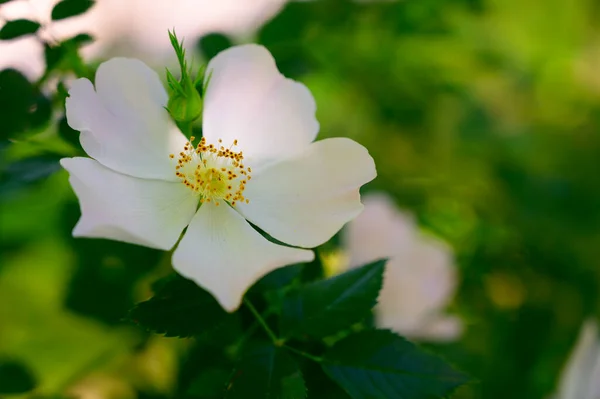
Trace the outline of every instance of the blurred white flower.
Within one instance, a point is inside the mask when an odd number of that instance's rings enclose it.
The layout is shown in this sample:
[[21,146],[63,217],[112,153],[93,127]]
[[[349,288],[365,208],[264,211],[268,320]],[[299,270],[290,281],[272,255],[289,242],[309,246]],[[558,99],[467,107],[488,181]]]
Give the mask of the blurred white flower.
[[555,399],[600,399],[600,339],[597,322],[594,320],[590,319],[585,321],[582,327],[577,341],[573,350],[566,364],[559,383],[559,388]]
[[381,194],[370,194],[363,198],[365,209],[358,217],[347,226],[342,237],[344,245],[349,257],[349,267],[357,267],[381,258],[389,258],[384,277],[384,282],[375,311],[376,321],[378,327],[391,329],[410,338],[434,341],[446,341],[456,339],[462,331],[462,322],[456,317],[444,314],[443,309],[452,298],[455,290],[457,277],[450,248],[438,240],[421,235],[412,217],[399,211],[388,196]]
[[[153,61],[151,66],[163,65],[171,58],[172,50],[166,31],[175,28],[179,36],[187,38],[185,44],[189,54],[193,54],[196,38],[212,32],[221,32],[241,37],[247,36],[279,11],[287,0],[254,0],[240,5],[239,0],[222,0],[218,1],[206,0],[98,0],[93,7],[83,15],[58,21],[52,22],[50,17],[53,6],[60,0],[14,0],[0,6],[0,21],[22,18],[31,19],[42,23],[44,27],[40,33],[41,37],[47,40],[68,38],[80,33],[90,33],[95,39],[94,43],[83,47],[82,53],[86,60],[108,55],[117,56],[137,57]],[[44,53],[42,43],[34,37],[29,36],[24,38],[10,41],[0,41],[0,68],[13,67],[18,69],[31,79],[38,79],[44,71]]]
[[206,68],[211,80],[204,97],[203,138],[197,146],[192,145],[172,123],[165,108],[167,95],[156,73],[139,60],[116,58],[102,64],[96,72],[95,88],[88,79],[79,79],[72,84],[66,104],[68,125],[81,132],[80,141],[90,158],[65,158],[60,163],[70,172],[70,182],[80,202],[82,215],[73,232],[74,236],[107,238],[167,250],[176,244],[183,229],[188,227],[172,257],[175,269],[212,293],[225,309],[232,311],[238,307],[245,291],[261,276],[283,265],[313,260],[313,251],[274,244],[253,229],[248,220],[282,242],[299,247],[311,248],[328,240],[346,223],[363,211],[358,188],[376,176],[374,162],[364,147],[347,138],[336,138],[313,142],[318,132],[314,99],[306,86],[281,76],[271,55],[263,46],[245,45],[231,48],[214,57]]

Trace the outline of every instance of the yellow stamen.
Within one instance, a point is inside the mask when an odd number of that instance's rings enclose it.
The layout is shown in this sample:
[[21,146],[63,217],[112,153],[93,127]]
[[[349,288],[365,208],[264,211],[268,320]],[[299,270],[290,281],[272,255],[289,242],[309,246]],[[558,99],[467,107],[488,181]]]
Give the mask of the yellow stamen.
[[[175,170],[175,174],[185,186],[189,188],[200,197],[200,203],[213,201],[217,207],[221,200],[228,201],[233,207],[238,202],[249,203],[249,199],[242,195],[250,178],[251,169],[242,163],[243,156],[241,151],[232,150],[238,143],[237,139],[233,141],[233,145],[228,149],[207,143],[205,138],[201,138],[196,148],[192,143],[196,139],[192,136],[184,146],[184,151],[180,152]],[[174,158],[175,154],[170,154],[170,158]],[[220,138],[217,143],[223,143]]]

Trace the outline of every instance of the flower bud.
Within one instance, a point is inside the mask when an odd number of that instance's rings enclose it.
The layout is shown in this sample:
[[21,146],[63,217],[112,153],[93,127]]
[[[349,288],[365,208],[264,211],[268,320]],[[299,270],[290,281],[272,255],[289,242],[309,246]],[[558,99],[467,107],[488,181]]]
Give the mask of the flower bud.
[[202,113],[203,103],[200,95],[196,88],[198,81],[194,81],[191,77],[191,73],[188,69],[183,43],[178,40],[174,32],[169,32],[170,41],[176,53],[180,68],[181,76],[178,81],[168,69],[166,70],[169,89],[169,98],[167,108],[173,119],[179,122],[191,123],[200,117]]
[[170,90],[167,108],[173,119],[179,122],[190,122],[194,121],[200,117],[202,113],[203,103],[201,98],[198,92],[188,77],[188,81],[181,82],[181,90]]

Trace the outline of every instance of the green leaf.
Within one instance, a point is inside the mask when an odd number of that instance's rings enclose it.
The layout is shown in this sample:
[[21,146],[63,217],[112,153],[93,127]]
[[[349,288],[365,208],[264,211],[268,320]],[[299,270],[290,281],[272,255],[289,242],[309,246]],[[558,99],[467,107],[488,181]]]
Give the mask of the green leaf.
[[29,370],[19,363],[6,359],[0,359],[0,394],[21,394],[33,390],[36,385],[35,379]]
[[296,279],[298,279],[303,270],[305,264],[293,264],[275,270],[262,277],[259,281],[255,283],[251,290],[257,292],[265,292],[269,291],[280,290],[290,284]]
[[87,33],[80,33],[70,38],[65,41],[67,43],[71,43],[77,45],[82,45],[90,43],[94,41],[94,37]]
[[82,147],[79,139],[80,133],[69,126],[67,120],[66,115],[59,120],[58,127],[58,135],[62,138],[77,149],[82,150]]
[[49,71],[56,69],[63,59],[66,54],[66,48],[61,45],[51,45],[45,42],[44,47],[44,56],[46,64],[46,70]]
[[16,19],[18,20],[8,21],[0,30],[0,40],[9,40],[13,39],[18,38],[25,35],[34,34],[39,29],[41,25],[39,23],[25,19]]
[[228,385],[225,398],[229,399],[244,398],[250,398],[295,399],[306,399],[306,389],[302,375],[294,360],[283,348],[277,347],[270,343],[259,343],[248,349],[238,364]]
[[83,14],[88,10],[94,5],[94,1],[90,0],[63,0],[54,6],[52,10],[51,16],[52,20],[60,20]]
[[339,341],[324,354],[322,366],[324,371],[346,391],[354,399],[396,398],[409,399],[422,399],[447,397],[458,387],[468,382],[468,377],[454,369],[443,360],[424,351],[403,338],[388,330],[367,330],[349,336]]
[[301,288],[291,291],[284,300],[282,316],[280,320],[280,330],[284,337],[309,335],[315,337],[325,337],[347,328],[366,317],[376,302],[382,283],[386,260],[380,260],[349,271],[333,278],[308,284]]
[[109,325],[122,324],[124,318],[135,303],[134,288],[139,280],[158,266],[162,252],[155,249],[104,239],[83,240],[72,237],[71,231],[81,214],[79,204],[72,202],[67,205],[61,219],[65,222],[65,238],[74,249],[74,267],[64,298],[64,303],[67,309],[87,317],[92,317]]
[[20,160],[4,166],[0,172],[0,195],[2,196],[10,194],[15,190],[21,189],[42,179],[46,178],[60,169],[59,161],[61,157],[57,155],[49,154],[45,154]]
[[228,325],[235,316],[224,311],[212,295],[198,286],[192,281],[177,276],[168,278],[163,284],[158,284],[159,288],[155,296],[149,300],[138,304],[130,311],[129,319],[135,323],[151,331],[169,336],[188,337],[207,333]]
[[93,37],[86,33],[81,33],[63,41],[63,42],[56,45],[51,45],[47,43],[44,43],[44,52],[47,72],[60,68],[63,60],[68,59],[68,56],[73,52],[77,51],[78,48],[93,41]]
[[13,69],[0,70],[0,122],[0,139],[14,138],[14,134],[30,131],[41,127],[48,123],[51,117],[51,107],[50,100],[37,90],[28,80],[25,76],[18,71]]
[[220,52],[232,46],[231,40],[226,36],[220,33],[212,33],[204,36],[199,39],[198,43],[198,47],[202,54],[207,60],[211,59],[215,56]]
[[212,369],[202,370],[196,379],[194,379],[184,396],[186,398],[216,398],[221,397],[227,386],[227,384],[231,375],[231,370],[227,370],[220,368],[214,368]]
[[349,395],[334,381],[326,374],[320,364],[312,363],[313,364],[307,363],[307,367],[303,369],[303,374],[309,394],[309,399],[351,399]]

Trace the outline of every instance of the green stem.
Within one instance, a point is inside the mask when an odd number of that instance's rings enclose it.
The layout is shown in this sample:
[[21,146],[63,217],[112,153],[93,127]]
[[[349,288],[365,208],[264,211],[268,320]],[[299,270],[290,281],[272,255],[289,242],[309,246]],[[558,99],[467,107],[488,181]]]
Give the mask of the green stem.
[[244,298],[244,303],[249,309],[253,314],[259,323],[263,328],[274,344],[276,346],[280,347],[284,347],[289,350],[295,353],[318,363],[323,363],[323,358],[316,356],[310,354],[286,345],[284,346],[285,340],[277,337],[276,335],[270,328],[264,319],[248,299]]
[[309,354],[307,353],[294,348],[286,345],[284,345],[285,348],[297,354],[307,358],[318,363],[322,363],[323,362],[323,358]]
[[271,329],[268,325],[264,319],[248,299],[244,297],[244,303],[249,309],[253,314],[257,320],[261,325],[267,334],[276,346],[281,346],[282,342]]

